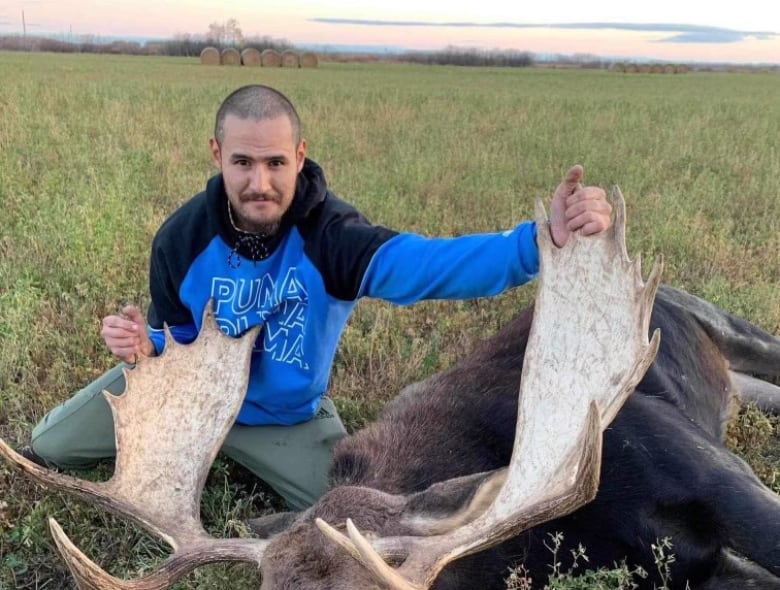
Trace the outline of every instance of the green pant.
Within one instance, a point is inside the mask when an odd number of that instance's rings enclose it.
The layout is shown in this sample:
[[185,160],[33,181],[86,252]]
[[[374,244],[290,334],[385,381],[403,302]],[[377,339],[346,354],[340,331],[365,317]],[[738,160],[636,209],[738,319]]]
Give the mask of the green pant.
[[[248,469],[278,492],[292,509],[301,510],[315,503],[325,490],[327,473],[331,462],[333,445],[347,433],[331,400],[325,396],[315,417],[307,422],[292,426],[233,426],[227,436],[221,451]],[[65,469],[82,469],[92,467],[98,460],[114,457],[116,453],[113,421],[110,408],[101,393],[104,389],[115,395],[124,392],[125,382],[121,369],[126,365],[118,365],[87,386],[61,405],[50,411],[34,429],[32,435],[33,450],[46,461]]]

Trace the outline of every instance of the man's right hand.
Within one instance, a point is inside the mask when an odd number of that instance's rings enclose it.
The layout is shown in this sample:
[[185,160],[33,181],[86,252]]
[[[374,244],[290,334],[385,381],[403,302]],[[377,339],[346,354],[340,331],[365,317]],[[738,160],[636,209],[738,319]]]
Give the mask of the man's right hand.
[[102,323],[101,334],[110,351],[115,355],[128,363],[135,363],[138,355],[153,356],[155,352],[155,348],[148,335],[145,318],[135,305],[127,305],[121,311],[121,315],[111,315],[104,318]]

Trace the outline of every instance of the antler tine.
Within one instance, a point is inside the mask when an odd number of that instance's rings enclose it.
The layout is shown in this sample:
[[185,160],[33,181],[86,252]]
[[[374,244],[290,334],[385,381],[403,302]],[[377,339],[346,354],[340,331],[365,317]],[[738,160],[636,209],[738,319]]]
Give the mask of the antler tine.
[[172,585],[171,577],[158,571],[150,577],[130,582],[123,581],[111,576],[93,562],[71,542],[58,523],[53,519],[49,519],[49,527],[58,550],[74,578],[79,590],[107,590],[111,589],[162,590]]
[[[625,207],[618,188],[613,193],[616,215],[612,230],[586,238],[576,234],[560,249],[553,244],[542,202],[536,204],[541,269],[533,323],[526,352],[519,397],[517,431],[507,477],[489,508],[472,522],[438,537],[380,539],[372,546],[360,540],[359,533],[350,534],[352,544],[374,575],[392,589],[409,590],[430,587],[441,569],[453,560],[492,546],[536,524],[565,515],[594,498],[598,486],[603,431],[646,372],[658,349],[659,333],[655,333],[650,343],[647,338],[651,309],[660,274],[660,264],[656,263],[646,286],[642,281],[639,264],[628,260],[625,243]],[[376,564],[379,555],[398,551],[402,545],[410,555],[398,570]]]
[[167,560],[162,565],[156,572],[142,578],[130,581],[120,580],[105,572],[74,545],[54,519],[49,519],[49,526],[58,550],[81,590],[165,590],[186,574],[203,565],[216,562],[260,561],[268,542],[254,539],[207,539],[200,543],[185,545]]
[[55,473],[37,466],[21,457],[0,441],[0,453],[13,464],[43,483],[97,502],[111,512],[130,518],[171,545],[175,552],[156,575],[133,582],[122,582],[105,573],[75,548],[56,523],[52,524],[52,532],[62,555],[82,588],[106,589],[111,588],[165,588],[182,575],[201,564],[213,561],[258,561],[266,544],[252,539],[246,547],[232,539],[220,540],[209,537],[200,523],[200,496],[209,468],[237,415],[246,390],[251,352],[260,328],[255,328],[239,338],[231,338],[220,332],[209,302],[204,313],[201,330],[196,340],[187,346],[176,343],[166,326],[166,348],[159,357],[141,358],[134,369],[125,371],[126,389],[119,397],[104,392],[114,417],[117,452],[115,474],[108,482],[92,483]]
[[315,524],[320,531],[329,539],[340,546],[346,551],[359,561],[362,561],[361,553],[352,541],[319,517],[315,519]]
[[360,560],[365,566],[378,579],[383,581],[393,590],[423,590],[428,587],[411,582],[388,565],[382,558],[373,548],[370,543],[359,531],[355,526],[351,519],[347,519],[346,524],[350,539],[352,543],[360,554]]
[[36,464],[16,452],[0,438],[0,455],[12,466],[24,472],[30,477],[47,486],[64,490],[88,500],[96,499],[100,503],[100,496],[105,488],[105,483],[82,480],[47,469]]

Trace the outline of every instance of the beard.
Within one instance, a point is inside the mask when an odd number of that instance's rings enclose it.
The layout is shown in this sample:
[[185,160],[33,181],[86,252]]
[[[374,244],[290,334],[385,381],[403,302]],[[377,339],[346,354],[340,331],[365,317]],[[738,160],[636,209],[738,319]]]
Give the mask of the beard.
[[253,224],[254,228],[253,233],[257,233],[262,234],[266,236],[272,236],[276,234],[279,230],[281,226],[281,219],[276,219],[278,220],[258,223]]
[[[278,232],[281,226],[282,218],[287,209],[282,206],[284,199],[275,195],[271,196],[254,194],[247,194],[239,196],[239,207],[235,207],[232,203],[228,202],[230,218],[234,228],[242,232],[272,236]],[[278,210],[265,215],[258,214],[252,215],[249,209],[253,201],[260,201],[277,204]]]

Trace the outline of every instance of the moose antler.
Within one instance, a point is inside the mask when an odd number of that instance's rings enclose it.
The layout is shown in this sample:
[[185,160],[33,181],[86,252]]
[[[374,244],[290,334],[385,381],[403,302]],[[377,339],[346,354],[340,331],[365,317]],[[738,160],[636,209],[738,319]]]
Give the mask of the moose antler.
[[[661,263],[655,263],[646,285],[642,284],[640,259],[630,263],[625,246],[625,204],[617,187],[613,192],[616,213],[613,227],[602,234],[585,238],[576,233],[560,250],[552,242],[543,205],[537,201],[536,212],[541,269],[533,323],[526,351],[520,390],[516,436],[510,466],[496,474],[496,480],[504,478],[492,503],[481,515],[457,529],[438,536],[381,538],[370,544],[348,519],[349,539],[319,519],[318,527],[363,563],[382,582],[394,590],[422,590],[430,587],[443,567],[461,557],[489,548],[538,524],[569,513],[593,499],[598,489],[602,434],[653,361],[659,345],[659,332],[647,339],[651,309],[660,278]],[[391,568],[381,556],[409,556],[398,569]],[[481,488],[492,485],[489,479]]]
[[220,332],[209,303],[204,313],[201,332],[191,345],[176,344],[167,328],[165,350],[159,357],[141,358],[134,370],[125,370],[126,390],[120,397],[104,393],[114,415],[117,452],[115,473],[108,482],[96,483],[81,480],[45,469],[23,458],[0,440],[0,455],[44,484],[65,490],[100,504],[110,511],[130,518],[171,545],[175,551],[156,573],[132,582],[118,580],[102,570],[74,546],[54,519],[49,522],[59,551],[82,590],[134,589],[139,590],[164,589],[200,565],[216,561],[260,561],[266,542],[250,539],[214,539],[203,530],[199,515],[200,497],[210,466],[235,419],[246,391],[250,356],[259,328],[253,329],[240,338],[231,338]]

